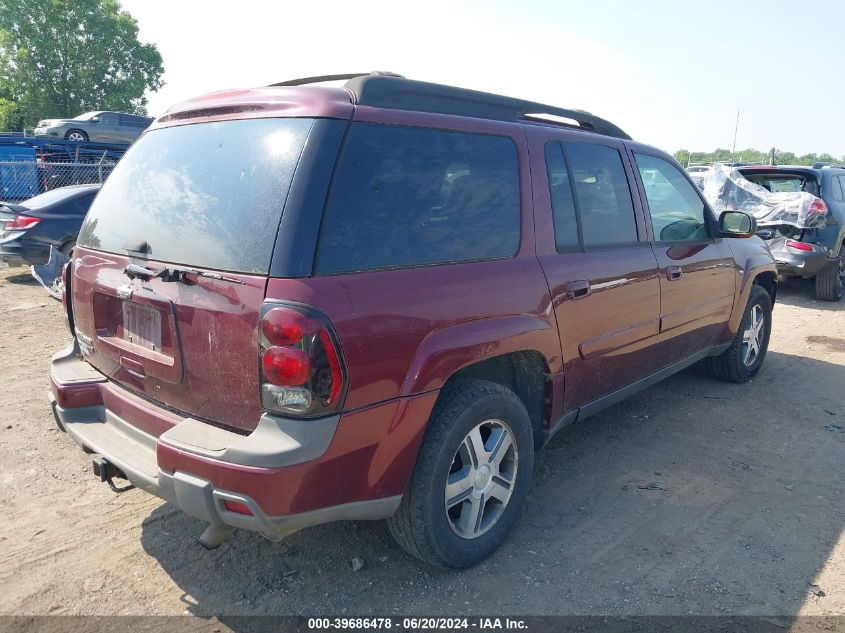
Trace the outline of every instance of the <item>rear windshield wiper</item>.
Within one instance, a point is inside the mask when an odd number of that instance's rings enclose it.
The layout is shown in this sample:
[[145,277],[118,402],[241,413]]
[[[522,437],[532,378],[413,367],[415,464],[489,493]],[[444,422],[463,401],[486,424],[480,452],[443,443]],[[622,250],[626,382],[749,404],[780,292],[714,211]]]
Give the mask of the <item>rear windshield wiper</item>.
[[148,281],[154,278],[158,278],[165,282],[177,282],[188,283],[187,276],[191,275],[199,277],[202,277],[244,285],[245,282],[239,279],[222,275],[218,273],[208,272],[190,268],[184,268],[166,267],[156,271],[134,264],[128,264],[123,271],[130,279],[140,279],[144,281]]

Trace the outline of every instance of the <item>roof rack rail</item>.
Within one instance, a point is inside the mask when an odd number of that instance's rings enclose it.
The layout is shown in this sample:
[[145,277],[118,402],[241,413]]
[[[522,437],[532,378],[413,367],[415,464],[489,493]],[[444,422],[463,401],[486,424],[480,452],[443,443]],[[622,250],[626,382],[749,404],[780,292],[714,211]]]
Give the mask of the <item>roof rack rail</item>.
[[383,73],[373,73],[351,77],[344,87],[352,93],[356,104],[396,109],[412,110],[506,121],[533,120],[586,130],[608,136],[630,140],[630,136],[613,123],[581,110],[561,108],[499,95],[450,86],[407,79],[399,75]]
[[385,71],[373,71],[365,73],[355,73],[317,76],[288,80],[268,85],[268,87],[291,86],[296,86],[333,81],[348,80],[358,77],[369,76],[388,76],[402,78],[402,76],[397,74]]
[[834,163],[828,162],[817,162],[812,165],[812,168],[816,169],[829,168],[840,168],[845,169],[845,165],[841,164]]

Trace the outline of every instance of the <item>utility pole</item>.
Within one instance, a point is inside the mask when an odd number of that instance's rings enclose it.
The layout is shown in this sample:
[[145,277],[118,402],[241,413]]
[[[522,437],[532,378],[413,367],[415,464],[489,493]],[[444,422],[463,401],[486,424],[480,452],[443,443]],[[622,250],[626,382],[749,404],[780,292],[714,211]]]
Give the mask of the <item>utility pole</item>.
[[735,126],[735,130],[732,149],[732,162],[736,162],[735,157],[736,145],[738,129],[739,119],[740,115],[740,111],[738,109],[737,113]]

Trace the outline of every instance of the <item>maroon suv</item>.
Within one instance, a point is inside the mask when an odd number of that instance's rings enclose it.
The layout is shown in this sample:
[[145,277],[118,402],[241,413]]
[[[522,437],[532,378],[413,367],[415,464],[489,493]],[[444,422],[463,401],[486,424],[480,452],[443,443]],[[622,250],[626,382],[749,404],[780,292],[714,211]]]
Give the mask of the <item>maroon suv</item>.
[[277,539],[303,527],[336,520],[385,519],[406,551],[437,566],[464,567],[481,561],[499,545],[517,518],[531,482],[534,453],[558,430],[704,358],[717,377],[740,383],[757,374],[766,353],[777,281],[775,264],[748,215],[728,211],[717,220],[678,164],[662,151],[633,142],[618,126],[583,112],[376,73],[352,78],[341,88],[305,86],[306,80],[260,89],[217,93],[183,103],[159,118],[125,155],[94,201],[65,274],[67,316],[76,341],[51,362],[52,404],[59,425],[94,458],[94,472],[106,482],[121,477],[211,524],[201,540],[212,547],[237,526]]

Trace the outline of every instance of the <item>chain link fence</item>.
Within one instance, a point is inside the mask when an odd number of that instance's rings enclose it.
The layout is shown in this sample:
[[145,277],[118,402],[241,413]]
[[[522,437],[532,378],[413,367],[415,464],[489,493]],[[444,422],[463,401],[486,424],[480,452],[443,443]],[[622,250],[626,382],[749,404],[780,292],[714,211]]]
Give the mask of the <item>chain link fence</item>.
[[116,159],[104,158],[96,162],[84,162],[51,158],[50,160],[30,160],[0,161],[0,200],[11,201],[21,201],[47,191],[66,186],[104,182],[116,164]]

